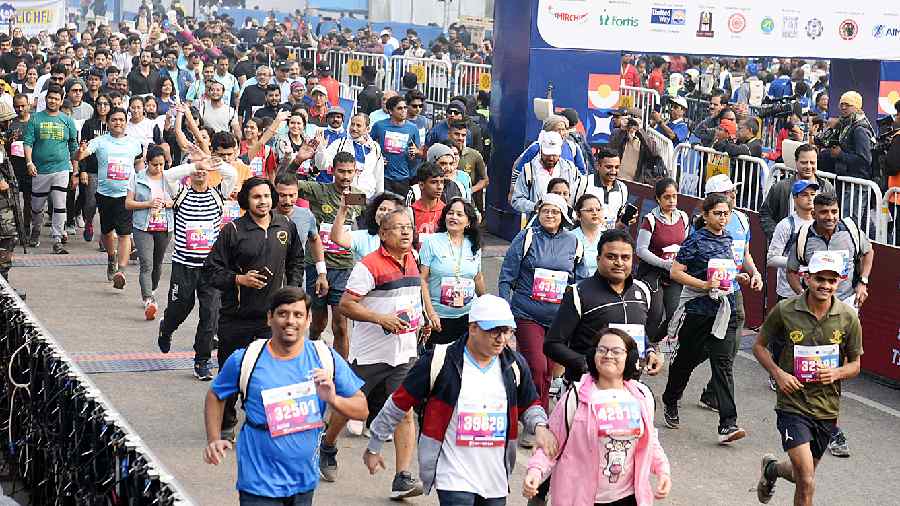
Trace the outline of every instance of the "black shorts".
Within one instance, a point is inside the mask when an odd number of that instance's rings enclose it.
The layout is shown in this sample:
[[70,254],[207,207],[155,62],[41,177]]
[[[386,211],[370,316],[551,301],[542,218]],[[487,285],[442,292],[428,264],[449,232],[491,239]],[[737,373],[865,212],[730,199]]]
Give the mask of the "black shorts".
[[814,459],[821,459],[825,452],[836,428],[836,420],[818,420],[795,413],[776,410],[776,423],[782,443],[783,449],[787,451],[808,442]]
[[367,396],[377,388],[383,385],[387,394],[391,394],[400,387],[408,372],[416,362],[417,358],[413,356],[408,363],[394,366],[384,363],[361,365],[354,361],[351,367],[352,371],[361,379],[365,382],[361,389],[363,393]]
[[96,196],[97,207],[100,215],[101,233],[106,234],[114,231],[119,235],[130,235],[132,232],[132,223],[133,212],[125,208],[125,197],[110,197],[97,193]]
[[315,308],[325,308],[328,306],[336,306],[339,304],[351,272],[351,269],[327,269],[326,276],[329,286],[328,292],[324,298],[320,298],[316,293],[315,288],[315,283],[317,279],[317,274],[315,265],[307,265],[305,269],[307,294],[311,297],[312,301],[311,305]]

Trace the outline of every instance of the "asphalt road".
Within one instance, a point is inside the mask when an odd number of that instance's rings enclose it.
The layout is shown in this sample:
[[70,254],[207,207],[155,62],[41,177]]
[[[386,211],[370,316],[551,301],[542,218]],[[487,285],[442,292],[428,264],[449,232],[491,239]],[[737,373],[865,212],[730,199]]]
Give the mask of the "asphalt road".
[[[764,372],[745,351],[735,363],[736,395],[740,424],[748,430],[748,437],[729,448],[716,445],[716,414],[697,408],[696,401],[709,374],[707,366],[698,368],[684,398],[681,411],[682,429],[670,430],[657,423],[673,472],[673,492],[662,504],[685,505],[756,505],[755,488],[761,454],[768,452],[783,455],[774,425],[774,393],[768,389]],[[105,265],[46,266],[14,268],[12,284],[27,290],[29,306],[69,353],[79,356],[109,354],[105,359],[127,368],[126,359],[160,359],[156,345],[157,322],[144,322],[137,281],[137,266],[128,269],[128,285],[124,291],[115,291],[105,279]],[[197,504],[215,506],[238,504],[234,484],[236,468],[233,454],[219,467],[204,465],[200,456],[206,441],[202,423],[202,402],[209,385],[195,380],[188,369],[143,372],[114,372],[90,374],[91,378]],[[844,505],[897,505],[897,478],[900,472],[900,392],[875,383],[869,378],[860,378],[846,383],[840,423],[849,437],[853,457],[845,460],[826,456],[819,465],[815,504]],[[387,504],[392,472],[370,477],[360,460],[366,439],[346,436],[339,441],[339,482],[321,484],[316,495],[316,505]],[[177,331],[172,352],[190,352],[197,313]],[[519,462],[511,481],[510,505],[526,504],[521,495],[523,464],[528,455],[520,449]],[[70,262],[98,256],[95,243],[87,246],[79,236],[70,242]],[[491,291],[495,291],[500,258],[485,258],[484,269]],[[790,504],[794,486],[780,481],[772,504]],[[46,256],[50,246],[46,244],[26,258],[29,262],[67,260]],[[659,396],[665,385],[665,373],[646,382]],[[435,496],[406,501],[415,504],[438,504]],[[158,293],[164,294],[168,287],[168,265]],[[392,446],[386,446],[386,461],[392,471]]]

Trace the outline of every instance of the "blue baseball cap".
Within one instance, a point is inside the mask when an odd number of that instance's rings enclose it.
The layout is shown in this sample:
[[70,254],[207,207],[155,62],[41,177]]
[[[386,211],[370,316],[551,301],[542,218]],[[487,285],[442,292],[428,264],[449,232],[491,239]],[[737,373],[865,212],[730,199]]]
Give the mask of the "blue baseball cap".
[[819,190],[819,185],[815,181],[803,180],[798,180],[793,183],[792,188],[792,195],[796,196],[800,193],[811,187],[816,190]]

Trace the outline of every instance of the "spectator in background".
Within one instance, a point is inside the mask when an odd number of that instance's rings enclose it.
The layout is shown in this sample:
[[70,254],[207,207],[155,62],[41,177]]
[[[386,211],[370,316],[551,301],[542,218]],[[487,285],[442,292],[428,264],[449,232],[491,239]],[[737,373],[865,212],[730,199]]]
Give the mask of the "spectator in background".
[[762,157],[762,147],[760,139],[758,138],[759,122],[758,118],[747,118],[738,125],[736,131],[736,140],[729,138],[719,139],[714,143],[713,147],[716,151],[725,152],[732,157],[743,155],[758,157]]
[[671,140],[674,145],[677,145],[687,141],[689,134],[689,129],[684,117],[687,110],[687,100],[683,97],[669,97],[669,122],[664,122],[661,114],[657,111],[651,112],[651,124],[655,124],[656,130]]
[[411,72],[407,72],[402,75],[401,80],[401,87],[398,93],[402,95],[414,90],[418,90],[418,78],[416,74]]
[[[510,200],[512,207],[517,211],[530,216],[534,212],[538,203],[543,199],[550,180],[557,177],[562,178],[568,183],[569,188],[575,187],[580,178],[577,168],[569,161],[561,157],[563,142],[558,132],[554,131],[542,131],[537,139],[541,155],[534,157],[528,163],[523,166],[522,171],[515,180],[514,187]],[[567,207],[562,210],[567,211]]]
[[361,79],[363,88],[360,92],[357,99],[357,110],[368,115],[382,107],[383,94],[381,90],[375,83],[377,75],[375,67],[368,65],[362,66]]
[[709,99],[709,116],[694,127],[693,133],[699,140],[701,144],[708,147],[712,145],[714,141],[716,128],[718,127],[722,112],[728,105],[726,96],[724,91],[720,89],[713,90]]
[[818,157],[816,147],[810,144],[802,144],[796,148],[794,155],[796,162],[796,172],[793,177],[776,182],[769,190],[759,210],[760,224],[767,238],[771,241],[777,224],[792,213],[791,187],[794,183],[801,180],[814,181],[818,186],[820,193],[835,193],[834,186],[826,179],[816,176]]
[[585,167],[582,170],[584,174],[590,174],[594,172],[594,160],[592,154],[592,150],[590,146],[587,142],[582,132],[576,129],[580,122],[580,118],[576,110],[571,108],[566,108],[560,112],[560,115],[566,118],[568,122],[568,138],[563,140],[570,141],[576,145],[581,152]]
[[323,86],[327,92],[327,98],[330,105],[336,106],[340,104],[340,84],[332,75],[331,68],[326,64],[321,64],[317,67],[317,71],[319,78],[319,85]]
[[652,61],[653,69],[650,74],[647,81],[647,87],[657,91],[661,97],[664,93],[665,79],[664,75],[667,62],[660,57],[654,57]]
[[634,58],[632,54],[624,54],[622,57],[622,66],[620,74],[623,81],[626,86],[637,87],[641,87],[641,79],[636,68],[633,64]]
[[874,130],[862,109],[863,103],[861,95],[855,91],[847,91],[840,98],[840,109],[841,117],[836,127],[839,131],[839,145],[824,147],[820,153],[823,165],[823,169],[841,176],[847,176],[865,179],[872,179],[872,149],[875,137]]

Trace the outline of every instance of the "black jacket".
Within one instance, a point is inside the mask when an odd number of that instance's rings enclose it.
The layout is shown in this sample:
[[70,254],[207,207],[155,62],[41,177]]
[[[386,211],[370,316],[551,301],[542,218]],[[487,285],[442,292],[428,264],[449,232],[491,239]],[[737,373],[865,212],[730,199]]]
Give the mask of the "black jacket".
[[[303,263],[304,253],[302,243],[295,226],[289,219],[274,212],[268,230],[261,229],[247,214],[225,225],[206,260],[203,269],[203,275],[210,279],[213,286],[222,292],[221,316],[225,318],[265,322],[269,298],[277,290],[287,285],[300,286],[303,280]],[[239,286],[235,282],[235,276],[255,270],[269,275],[267,285],[260,290]]]
[[[596,332],[612,323],[625,324],[644,324],[646,329],[655,329],[660,324],[660,315],[649,315],[650,305],[650,289],[642,282],[629,277],[622,294],[615,292],[606,280],[596,272],[593,276],[567,288],[558,311],[544,339],[543,352],[550,359],[566,367],[566,377],[575,380],[588,371],[585,354],[592,346]],[[580,310],[576,307],[573,291],[577,289],[580,303]],[[650,349],[650,342],[645,339],[645,349]]]
[[246,121],[252,117],[252,107],[260,106],[261,107],[266,105],[265,98],[266,90],[257,84],[246,88],[241,96],[238,107],[238,114],[241,118],[242,123],[246,123]]
[[360,92],[357,99],[358,109],[361,112],[368,114],[382,107],[383,92],[378,87],[373,84],[368,84]]

